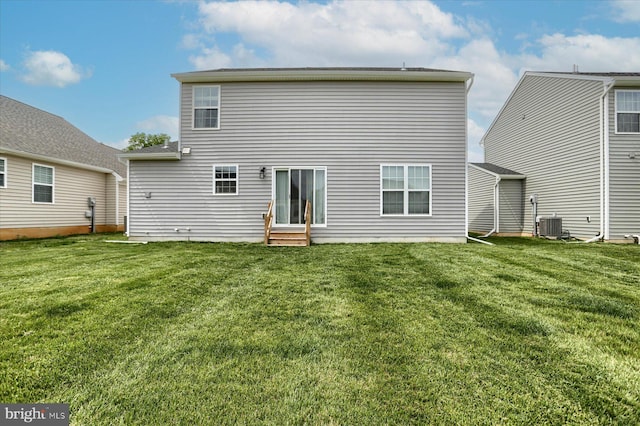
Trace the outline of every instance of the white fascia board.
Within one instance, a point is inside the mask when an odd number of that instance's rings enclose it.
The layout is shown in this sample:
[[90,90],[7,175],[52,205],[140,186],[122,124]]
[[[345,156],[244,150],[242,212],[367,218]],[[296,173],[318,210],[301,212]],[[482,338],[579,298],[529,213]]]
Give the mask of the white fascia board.
[[180,153],[176,152],[157,152],[153,153],[122,153],[117,156],[122,159],[127,159],[132,161],[141,160],[155,160],[159,161],[164,160],[180,160],[181,158]]
[[615,80],[615,86],[637,87],[640,86],[640,77],[626,76],[622,76],[620,77],[616,77]]
[[523,75],[528,76],[532,76],[562,79],[580,80],[597,81],[603,82],[607,84],[617,79],[615,77],[590,75],[567,73],[557,73],[535,72],[528,71]]
[[526,176],[521,174],[514,175],[510,174],[507,175],[503,174],[499,174],[488,170],[471,163],[468,163],[468,166],[472,167],[478,170],[495,177],[495,178],[499,178],[502,180],[522,180],[526,178]]
[[86,170],[104,173],[115,173],[114,170],[110,169],[67,160],[50,157],[6,148],[0,148],[0,153],[5,153],[24,158],[56,164],[63,165]]
[[288,70],[235,70],[203,71],[171,74],[171,76],[180,82],[185,83],[242,82],[270,82],[293,81],[412,81],[465,82],[472,78],[473,74],[468,72],[452,71],[434,71],[390,70],[348,70],[294,69]]

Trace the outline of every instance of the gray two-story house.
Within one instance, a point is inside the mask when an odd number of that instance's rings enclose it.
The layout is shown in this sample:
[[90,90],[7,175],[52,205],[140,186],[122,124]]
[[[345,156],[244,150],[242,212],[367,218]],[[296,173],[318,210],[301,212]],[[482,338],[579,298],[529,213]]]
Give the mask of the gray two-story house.
[[522,77],[482,140],[486,163],[469,165],[469,230],[485,233],[539,235],[545,232],[545,223],[561,223],[561,226],[546,226],[556,237],[559,231],[585,240],[602,239],[608,241],[633,242],[640,233],[640,73],[577,73],[527,72]]
[[129,236],[135,240],[263,241],[267,219],[274,232],[297,232],[309,225],[313,242],[431,241],[466,242],[466,102],[471,73],[425,69],[349,68],[300,68],[296,69],[226,69],[173,74],[180,84],[180,142],[123,154],[129,165]]

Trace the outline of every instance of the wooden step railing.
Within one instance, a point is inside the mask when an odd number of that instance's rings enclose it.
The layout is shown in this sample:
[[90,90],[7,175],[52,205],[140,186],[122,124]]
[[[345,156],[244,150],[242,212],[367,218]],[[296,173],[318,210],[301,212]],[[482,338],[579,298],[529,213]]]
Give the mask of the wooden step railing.
[[304,218],[305,227],[303,231],[280,229],[273,230],[273,225],[274,217],[273,213],[274,203],[272,199],[268,204],[268,208],[267,212],[264,216],[264,241],[265,245],[283,245],[287,246],[291,245],[300,246],[309,246],[311,241],[311,205],[310,201],[306,201],[305,207]]
[[270,200],[268,204],[268,209],[266,214],[264,217],[264,241],[265,245],[268,245],[272,228],[273,218],[273,200]]
[[311,223],[311,202],[308,200],[306,201],[304,218],[305,222],[305,229],[306,245],[308,246],[310,245]]

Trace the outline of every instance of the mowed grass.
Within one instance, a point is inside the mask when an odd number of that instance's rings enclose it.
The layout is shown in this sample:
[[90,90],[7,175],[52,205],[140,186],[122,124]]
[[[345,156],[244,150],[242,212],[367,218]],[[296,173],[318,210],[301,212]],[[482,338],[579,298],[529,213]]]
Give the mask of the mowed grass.
[[72,425],[156,424],[316,424],[320,425],[429,424],[640,424],[640,245],[569,244],[521,239],[493,239],[497,246],[429,244],[318,245],[307,248],[270,248],[254,244],[158,243],[143,245],[106,243],[112,235],[0,243],[0,402],[62,402],[70,404]]

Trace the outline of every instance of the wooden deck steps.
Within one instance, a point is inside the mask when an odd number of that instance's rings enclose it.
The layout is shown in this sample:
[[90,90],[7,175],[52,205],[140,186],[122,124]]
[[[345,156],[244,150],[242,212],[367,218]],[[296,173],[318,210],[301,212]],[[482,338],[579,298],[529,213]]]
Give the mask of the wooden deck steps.
[[269,246],[309,246],[311,241],[311,203],[307,200],[305,204],[304,223],[304,228],[282,228],[278,229],[273,227],[274,223],[274,200],[268,202],[267,214],[263,214],[264,224],[264,243]]
[[275,229],[271,231],[267,244],[269,246],[308,246],[309,244],[304,230],[298,231],[293,231],[289,230],[283,231]]

